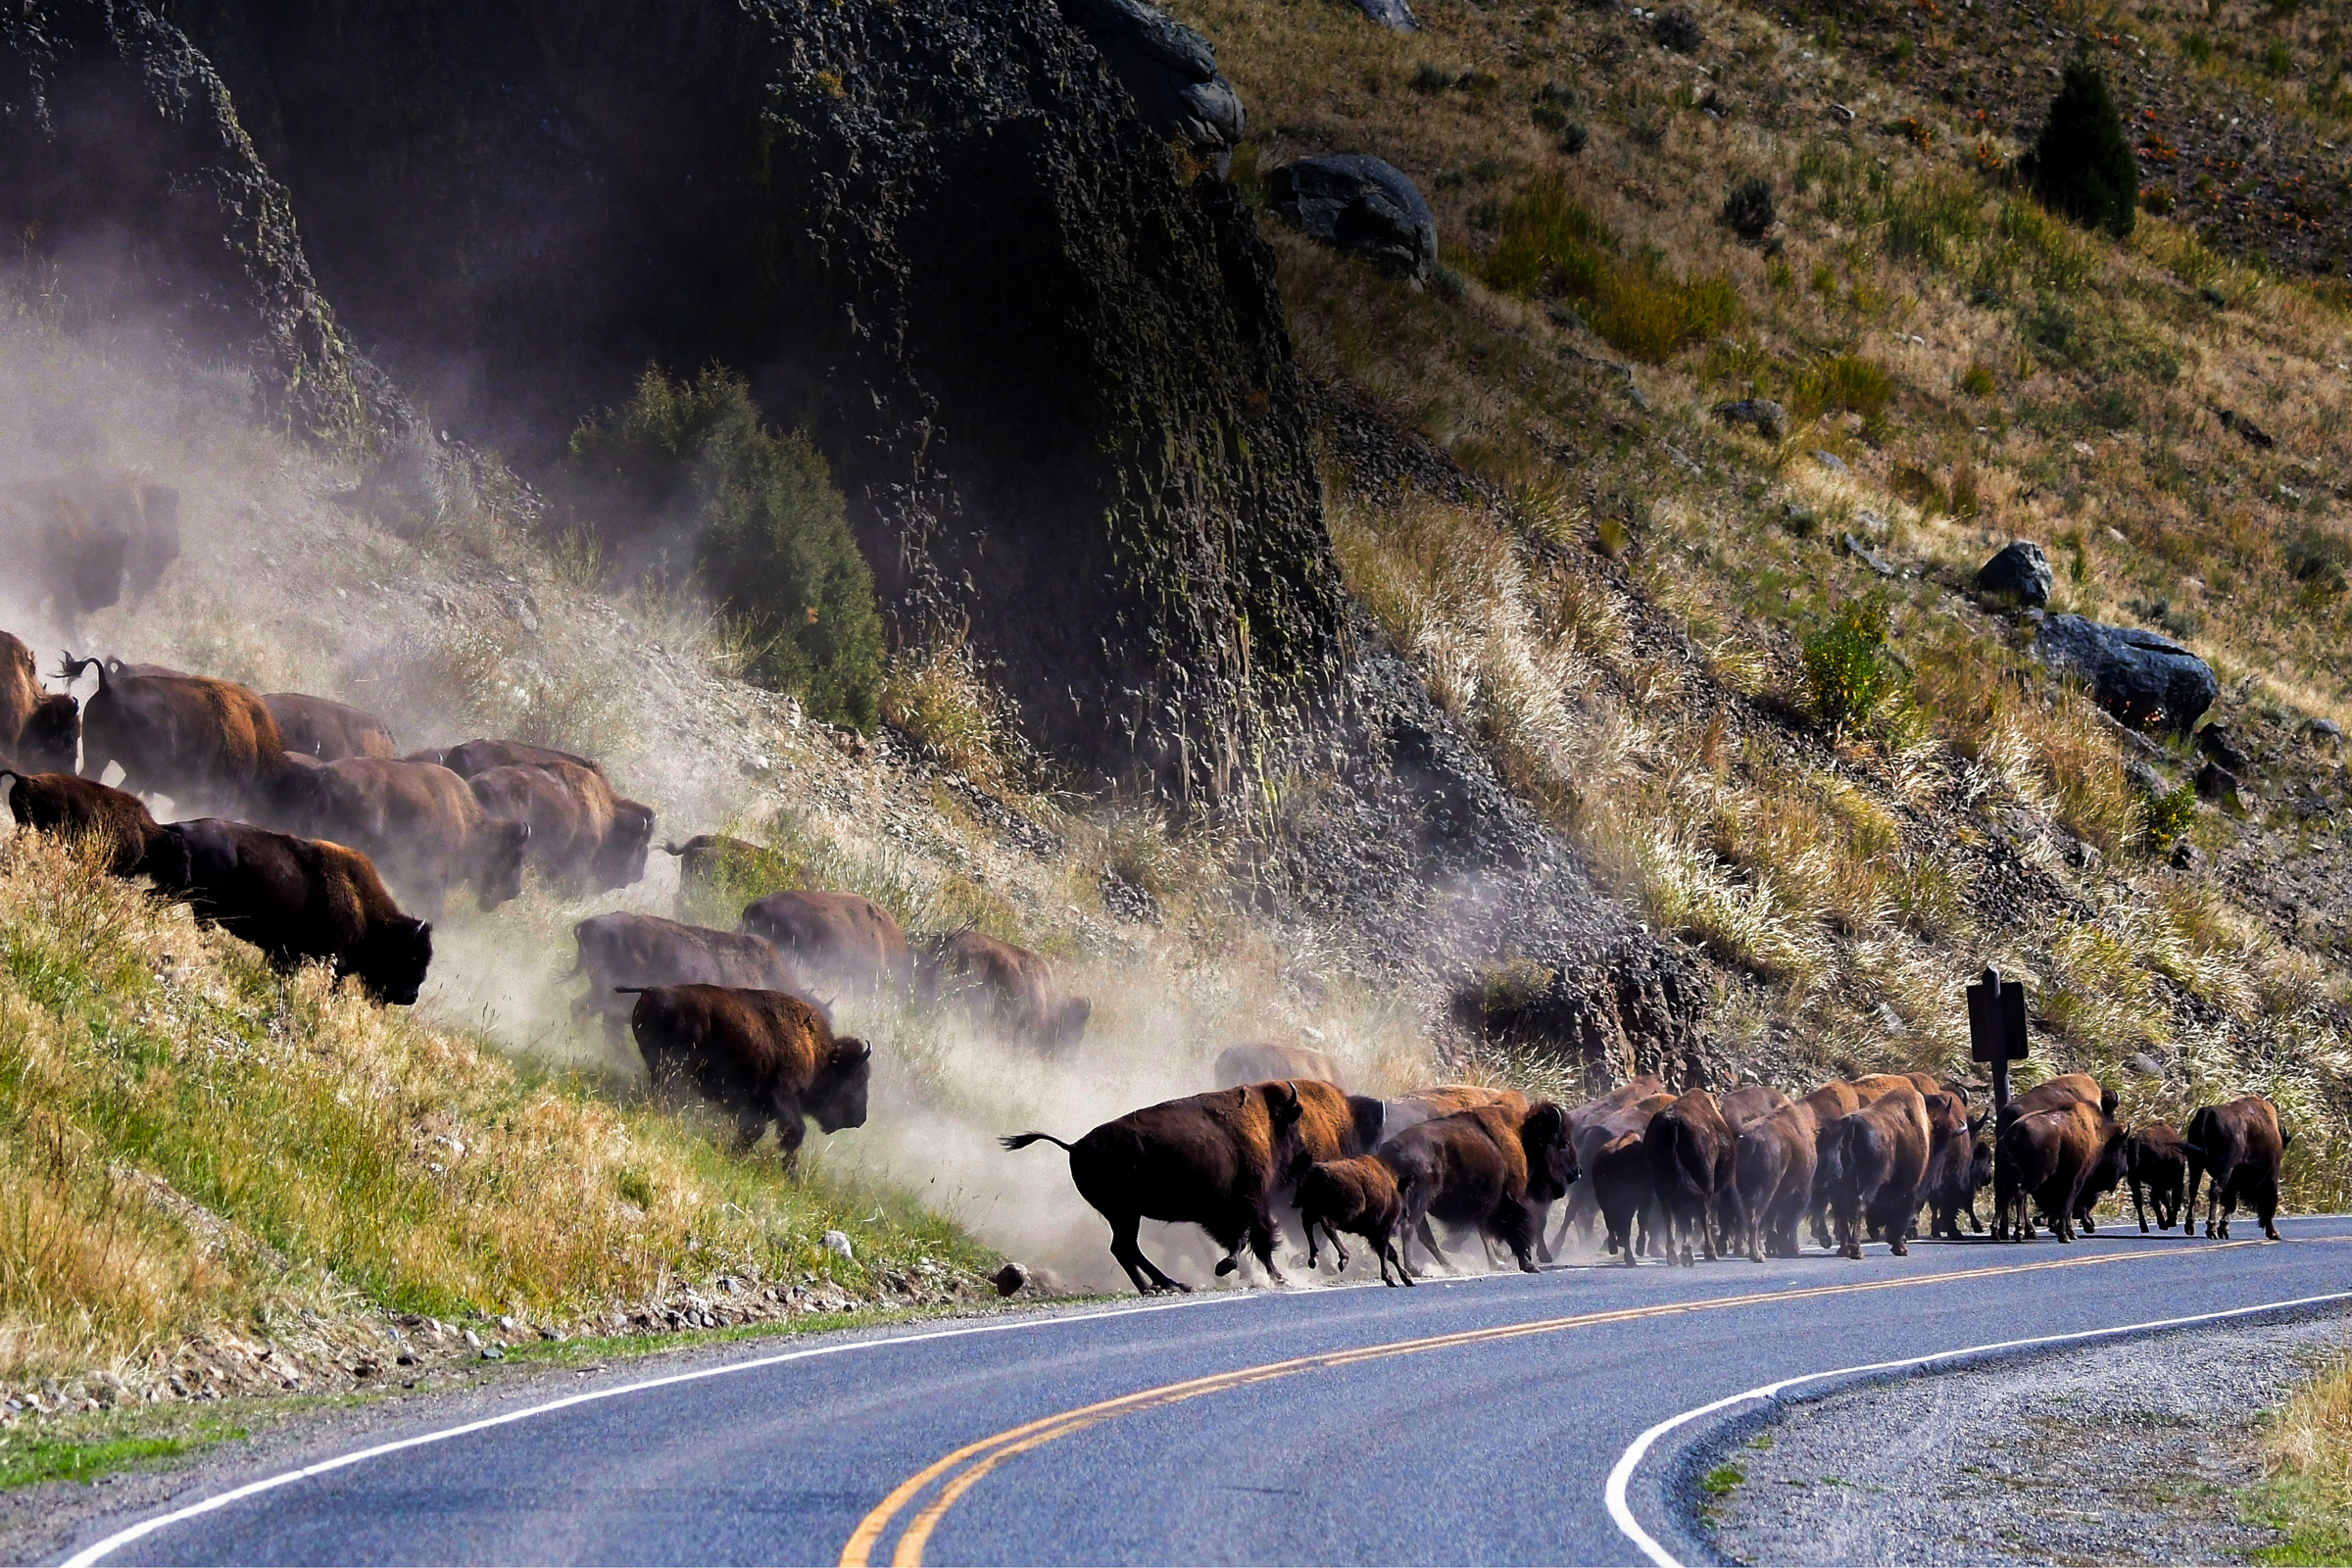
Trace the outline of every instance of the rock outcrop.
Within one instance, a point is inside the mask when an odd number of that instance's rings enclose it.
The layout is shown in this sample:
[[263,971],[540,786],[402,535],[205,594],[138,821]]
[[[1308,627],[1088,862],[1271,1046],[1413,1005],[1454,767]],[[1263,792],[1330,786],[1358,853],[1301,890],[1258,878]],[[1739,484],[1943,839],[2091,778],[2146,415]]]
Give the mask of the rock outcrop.
[[2217,697],[2219,688],[2209,664],[2180,644],[2154,632],[2098,623],[2074,615],[2054,615],[2041,622],[2035,644],[2049,666],[2072,673],[2088,682],[2098,702],[2119,721],[2138,731],[2166,729],[2186,735]]
[[1387,273],[1418,283],[1426,281],[1437,266],[1438,239],[1434,214],[1408,175],[1382,160],[1357,153],[1300,159],[1274,170],[1269,180],[1271,205],[1276,212],[1316,241],[1364,258]]
[[1221,175],[1229,171],[1232,149],[1247,133],[1247,114],[1235,89],[1218,72],[1209,40],[1144,0],[1058,0],[1061,14],[1097,47],[1112,74],[1130,93],[1145,123],[1164,138],[1179,141],[1212,162]]
[[2034,607],[2046,606],[2055,580],[2047,556],[2038,543],[2021,540],[2010,543],[1985,563],[1977,575],[1977,587],[1981,593],[2009,596],[2023,606]]

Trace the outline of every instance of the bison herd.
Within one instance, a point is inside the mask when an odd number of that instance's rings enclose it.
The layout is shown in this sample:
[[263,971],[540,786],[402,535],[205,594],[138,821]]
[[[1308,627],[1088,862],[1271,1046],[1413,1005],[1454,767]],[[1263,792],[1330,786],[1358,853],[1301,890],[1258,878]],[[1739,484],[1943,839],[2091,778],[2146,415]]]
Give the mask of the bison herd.
[[[656,827],[654,808],[620,794],[596,760],[513,740],[487,739],[401,755],[389,724],[348,704],[300,693],[258,693],[231,680],[67,653],[49,692],[24,642],[0,631],[0,781],[19,828],[75,841],[111,875],[140,879],[286,968],[321,961],[386,1004],[414,1004],[433,959],[432,926],[453,889],[466,888],[486,912],[519,896],[526,869],[570,899],[615,892],[643,881]],[[854,893],[793,888],[781,857],[744,841],[706,835],[663,847],[680,861],[680,907],[728,889],[756,892],[731,933],[634,912],[603,912],[577,922],[571,978],[590,980],[574,1016],[603,1019],[615,1046],[625,1019],[655,1083],[691,1089],[734,1116],[748,1148],[772,1122],[789,1164],[811,1117],[827,1132],[864,1122],[871,1048],[832,1032],[831,1004],[847,991],[956,1010],[985,1032],[1056,1054],[1081,1041],[1091,1004],[1061,992],[1043,956],[968,928],[911,940],[884,908]],[[37,497],[45,514],[74,522],[72,568],[97,585],[69,603],[96,610],[106,568],[143,592],[157,538],[176,543],[176,495],[101,489]],[[182,819],[159,823],[148,800],[168,800]]]
[[1506,1090],[1457,1084],[1384,1100],[1346,1093],[1327,1054],[1254,1044],[1232,1047],[1217,1061],[1220,1089],[1130,1112],[1070,1144],[1036,1131],[1002,1140],[1007,1151],[1051,1141],[1067,1151],[1076,1190],[1111,1225],[1111,1252],[1141,1293],[1188,1289],[1142,1253],[1141,1219],[1200,1226],[1226,1253],[1216,1272],[1231,1273],[1247,1247],[1274,1282],[1277,1215],[1287,1210],[1305,1239],[1310,1269],[1328,1241],[1341,1269],[1349,1262],[1341,1233],[1362,1238],[1386,1284],[1415,1283],[1406,1250],[1414,1242],[1445,1263],[1433,1220],[1506,1248],[1523,1271],[1551,1256],[1550,1209],[1562,1205],[1558,1244],[1574,1229],[1631,1267],[1641,1252],[1668,1262],[1800,1256],[1801,1237],[1851,1259],[1877,1239],[1902,1256],[1926,1214],[1930,1235],[1959,1240],[1962,1217],[1981,1236],[1978,1197],[1994,1188],[1993,1238],[2028,1241],[2040,1223],[2062,1242],[2090,1229],[2097,1200],[2128,1182],[2141,1228],[2194,1230],[2197,1187],[2208,1183],[2206,1236],[2228,1238],[2231,1211],[2247,1206],[2273,1240],[2285,1135],[2269,1101],[2253,1096],[2196,1110],[2185,1134],[2163,1122],[2128,1131],[2117,1118],[2118,1097],[2083,1073],[2049,1078],[1993,1112],[1971,1114],[1965,1086],[1925,1073],[1876,1074],[1822,1085],[1797,1101],[1764,1085],[1675,1093],[1647,1075],[1572,1109]]

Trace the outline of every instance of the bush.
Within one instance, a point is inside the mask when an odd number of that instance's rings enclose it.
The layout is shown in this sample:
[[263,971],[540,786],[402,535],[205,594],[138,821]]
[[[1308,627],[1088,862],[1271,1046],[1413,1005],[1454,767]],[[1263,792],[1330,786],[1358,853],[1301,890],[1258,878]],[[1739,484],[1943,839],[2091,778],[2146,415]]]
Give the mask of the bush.
[[1740,301],[1729,280],[1718,273],[1689,280],[1674,278],[1655,252],[1629,263],[1621,259],[1619,238],[1597,218],[1568,194],[1559,175],[1546,174],[1531,182],[1499,213],[1496,244],[1481,267],[1488,284],[1524,297],[1574,298],[1592,330],[1630,357],[1657,364],[1687,345],[1722,333],[1741,318]]
[[2135,224],[2138,178],[2135,159],[2102,73],[2090,63],[2080,60],[2068,66],[2027,168],[2029,180],[2044,205],[2082,224],[2102,229],[2119,239],[2129,235]]
[[1777,210],[1770,182],[1759,176],[1750,176],[1734,185],[1727,194],[1718,220],[1749,242],[1761,242],[1777,222]]
[[619,568],[669,582],[694,581],[733,619],[753,653],[747,673],[766,685],[800,694],[814,716],[867,728],[875,722],[883,637],[870,570],[858,552],[825,463],[803,432],[781,434],[764,425],[742,376],[711,368],[688,383],[649,368],[625,409],[584,421],[574,433],[558,480],[559,498],[571,518],[599,538]]
[[2343,592],[2346,586],[2348,569],[2352,569],[2352,547],[2344,539],[2315,526],[2306,526],[2299,534],[2286,543],[2285,560],[2294,580],[2305,585],[2316,597],[2330,598]]
[[1889,612],[1883,598],[1847,606],[1831,625],[1806,638],[1801,655],[1809,704],[1816,717],[1829,728],[1840,729],[1866,721],[1897,684],[1896,672],[1886,653]]
[[2185,784],[2166,793],[2143,793],[2142,800],[2146,837],[2158,855],[2168,855],[2177,842],[2189,831],[2195,820],[2198,800],[2193,786]]

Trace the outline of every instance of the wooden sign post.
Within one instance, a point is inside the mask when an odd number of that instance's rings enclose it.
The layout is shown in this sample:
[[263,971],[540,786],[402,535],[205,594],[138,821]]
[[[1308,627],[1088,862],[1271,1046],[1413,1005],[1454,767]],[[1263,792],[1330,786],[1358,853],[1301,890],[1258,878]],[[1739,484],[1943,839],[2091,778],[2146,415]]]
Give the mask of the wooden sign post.
[[1969,986],[1966,991],[1972,1040],[1972,1059],[1990,1064],[1995,1113],[2009,1101],[2009,1062],[2027,1057],[2029,1047],[2024,990],[2021,981],[2004,981],[1996,968],[1987,967],[1979,983]]

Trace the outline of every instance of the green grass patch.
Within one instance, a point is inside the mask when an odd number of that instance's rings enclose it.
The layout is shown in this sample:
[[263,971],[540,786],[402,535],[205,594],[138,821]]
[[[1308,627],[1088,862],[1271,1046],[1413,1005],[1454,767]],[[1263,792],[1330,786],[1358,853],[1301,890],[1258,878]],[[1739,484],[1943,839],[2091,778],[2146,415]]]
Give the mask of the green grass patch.
[[2240,1514],[2250,1522],[2280,1531],[2288,1537],[2283,1543],[2252,1552],[2253,1562],[2296,1568],[2302,1565],[2334,1565],[2352,1562],[2352,1516],[2308,1478],[2287,1473],[2271,1479],[2250,1490],[2241,1502]]
[[1560,176],[1546,173],[1530,182],[1497,216],[1497,242],[1480,270],[1489,285],[1527,298],[1573,299],[1594,331],[1630,358],[1659,364],[1684,348],[1729,329],[1742,318],[1738,292],[1722,273],[1681,278],[1669,270],[1660,253],[1647,249],[1628,260],[1617,235],[1583,204],[1570,197]]
[[1733,1465],[1722,1465],[1711,1471],[1701,1482],[1702,1490],[1711,1496],[1720,1498],[1729,1494],[1747,1480],[1744,1470]]

